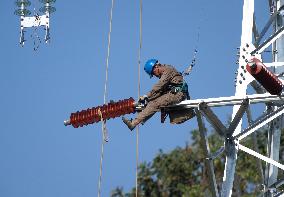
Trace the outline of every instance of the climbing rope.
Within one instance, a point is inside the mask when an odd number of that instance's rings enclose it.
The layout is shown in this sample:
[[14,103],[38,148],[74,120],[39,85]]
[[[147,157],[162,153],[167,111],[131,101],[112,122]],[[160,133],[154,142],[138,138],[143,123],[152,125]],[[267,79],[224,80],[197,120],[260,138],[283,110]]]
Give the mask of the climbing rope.
[[[106,104],[107,92],[108,73],[109,62],[110,50],[111,39],[112,25],[113,10],[114,4],[114,0],[112,0],[112,2],[110,12],[109,30],[108,37],[107,55],[106,60],[106,70],[105,75],[104,94],[104,104]],[[100,197],[101,193],[102,175],[103,160],[104,154],[104,144],[108,141],[107,136],[106,124],[106,120],[103,120],[102,114],[101,111],[99,112],[102,120],[102,138],[101,151],[100,168],[100,172],[98,186],[98,197]]]
[[186,76],[190,74],[192,70],[196,63],[198,48],[199,41],[200,35],[200,27],[199,25],[197,32],[197,38],[195,47],[194,51],[193,58],[190,65],[182,72],[183,76]]
[[183,76],[186,76],[190,74],[193,68],[196,64],[198,50],[200,37],[201,28],[201,24],[202,26],[204,19],[205,21],[204,16],[204,12],[205,14],[204,8],[203,8],[200,13],[201,17],[199,17],[199,20],[197,30],[197,34],[195,46],[193,54],[193,57],[191,62],[189,66],[182,72]]
[[[141,61],[141,57],[142,39],[142,0],[140,0],[140,6],[139,23],[139,41],[138,58],[138,99],[140,96],[140,91],[141,87],[140,80],[140,73]],[[139,125],[136,130],[136,197],[138,197],[138,192],[139,194],[138,187],[138,177],[139,159]]]

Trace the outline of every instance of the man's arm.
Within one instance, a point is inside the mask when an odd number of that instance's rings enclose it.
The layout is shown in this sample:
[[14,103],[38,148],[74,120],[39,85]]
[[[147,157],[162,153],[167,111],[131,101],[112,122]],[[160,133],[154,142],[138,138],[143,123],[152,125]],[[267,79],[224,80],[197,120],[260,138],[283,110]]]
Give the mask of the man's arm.
[[159,96],[164,92],[166,91],[167,87],[170,82],[171,78],[171,72],[170,72],[167,70],[165,70],[162,75],[160,79],[153,87],[151,91],[147,93],[147,98],[148,96],[149,100],[153,100],[153,99],[158,97]]

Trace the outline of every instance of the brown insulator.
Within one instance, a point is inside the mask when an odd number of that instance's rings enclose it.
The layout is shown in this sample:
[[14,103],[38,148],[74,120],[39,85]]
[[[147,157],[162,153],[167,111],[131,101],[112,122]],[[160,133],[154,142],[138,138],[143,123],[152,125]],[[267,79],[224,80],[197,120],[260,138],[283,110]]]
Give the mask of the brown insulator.
[[276,75],[267,69],[267,68],[259,59],[255,58],[253,58],[246,66],[247,71],[271,94],[274,95],[281,95],[283,87],[283,86],[282,82],[278,79]]
[[81,127],[85,125],[96,123],[102,120],[107,120],[111,118],[115,118],[120,116],[123,115],[133,113],[135,112],[135,108],[134,104],[135,100],[131,97],[128,99],[120,100],[117,102],[113,102],[106,104],[102,106],[93,107],[93,108],[85,110],[74,112],[76,113],[71,113],[70,118],[71,119],[67,122],[70,124],[75,128]]

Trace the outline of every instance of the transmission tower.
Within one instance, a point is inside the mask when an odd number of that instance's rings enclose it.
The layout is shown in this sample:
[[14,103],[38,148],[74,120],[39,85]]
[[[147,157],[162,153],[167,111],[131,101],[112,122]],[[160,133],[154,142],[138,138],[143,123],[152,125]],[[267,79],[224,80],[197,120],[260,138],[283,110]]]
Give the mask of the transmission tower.
[[[279,163],[280,138],[284,123],[283,115],[284,111],[284,100],[282,92],[283,87],[284,59],[284,0],[268,0],[270,16],[262,30],[258,31],[256,24],[254,5],[254,0],[243,0],[243,11],[241,43],[239,50],[239,57],[235,88],[235,96],[206,99],[190,100],[184,101],[178,105],[180,107],[195,108],[204,151],[207,157],[206,166],[209,173],[210,185],[211,190],[214,197],[228,197],[232,195],[232,191],[238,154],[238,151],[243,151],[250,155],[259,159],[258,167],[261,174],[262,183],[263,187],[261,196],[267,197],[278,196],[284,196],[284,193],[278,189],[284,182],[284,180],[278,180],[278,168],[284,170],[284,165]],[[254,142],[256,142],[256,137],[255,133],[259,129],[264,126],[268,128],[267,141],[267,155],[261,155],[256,145],[253,150],[242,145],[240,141],[252,134]],[[224,145],[215,153],[211,153],[206,135],[203,117],[207,120],[224,139]],[[214,170],[213,160],[223,153],[226,157],[225,166],[222,185],[219,192],[217,185]],[[233,105],[232,120],[227,128],[213,111],[212,107],[229,106]],[[251,113],[254,109],[255,103],[263,103],[265,107],[265,111],[253,120]],[[272,55],[271,62],[264,62],[263,57],[266,50],[271,49]],[[242,118],[246,114],[249,126],[245,128]],[[246,94],[250,85],[256,94],[251,95]],[[266,167],[262,167],[261,160],[266,162]]]

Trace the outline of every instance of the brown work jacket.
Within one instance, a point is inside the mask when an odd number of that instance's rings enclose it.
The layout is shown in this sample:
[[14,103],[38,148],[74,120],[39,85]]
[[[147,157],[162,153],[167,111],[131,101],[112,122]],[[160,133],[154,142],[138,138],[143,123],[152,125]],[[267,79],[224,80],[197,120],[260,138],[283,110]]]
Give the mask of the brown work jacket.
[[179,84],[183,83],[183,77],[181,73],[176,70],[173,66],[164,64],[165,70],[163,72],[158,82],[153,86],[152,90],[147,93],[147,98],[148,96],[149,100],[152,100],[170,91],[169,89],[169,85]]

